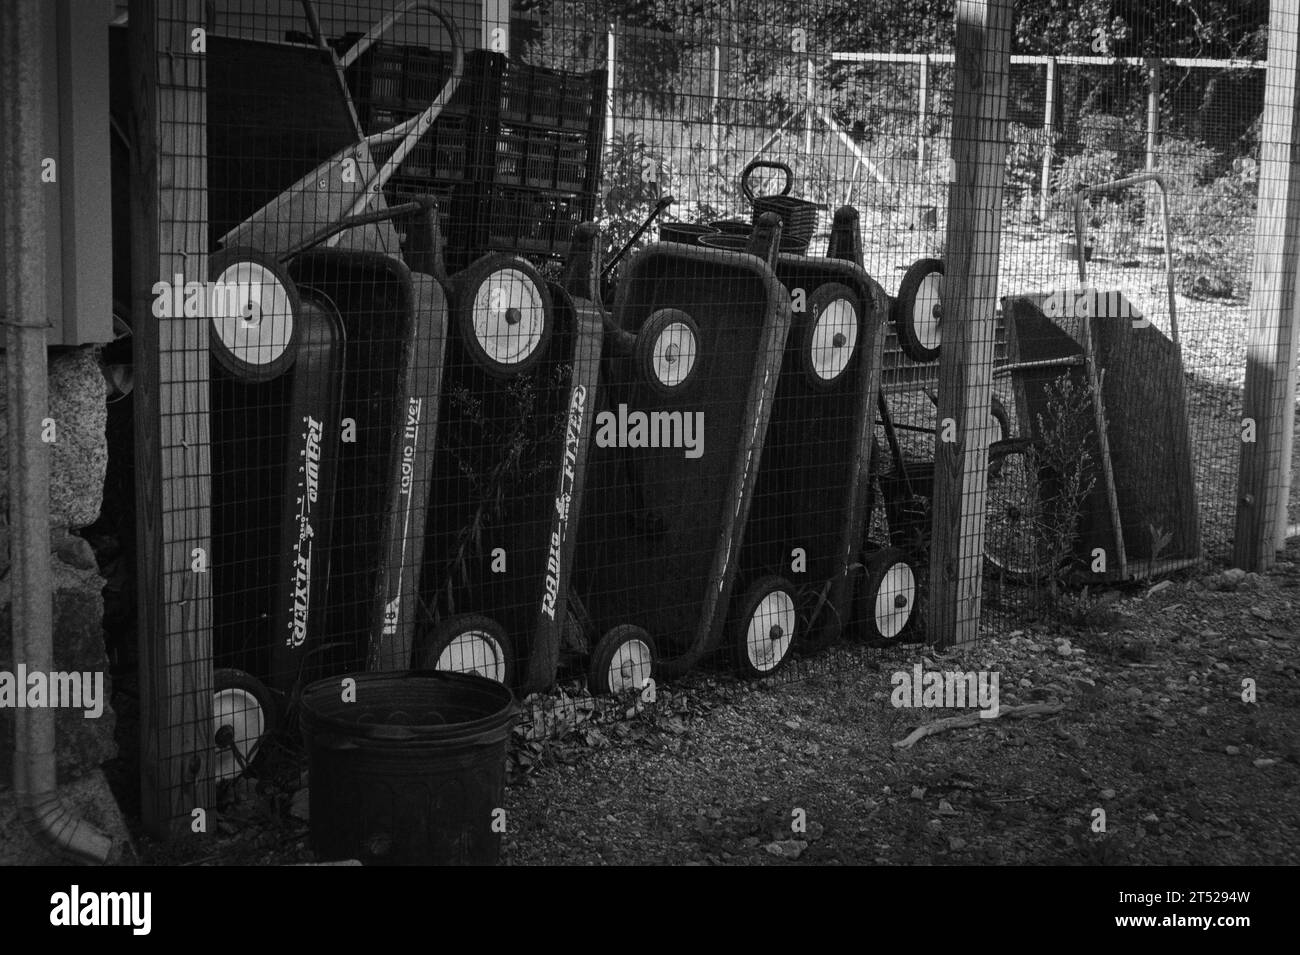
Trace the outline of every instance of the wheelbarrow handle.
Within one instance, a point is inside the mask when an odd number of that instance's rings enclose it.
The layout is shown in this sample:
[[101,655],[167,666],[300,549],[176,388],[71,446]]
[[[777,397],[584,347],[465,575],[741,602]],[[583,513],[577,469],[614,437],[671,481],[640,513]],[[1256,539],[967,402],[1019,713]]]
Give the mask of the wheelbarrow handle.
[[1074,212],[1079,279],[1082,284],[1087,282],[1085,259],[1083,209],[1084,202],[1090,195],[1118,191],[1140,184],[1153,183],[1158,187],[1160,193],[1167,303],[1170,315],[1170,327],[1171,339],[1176,346],[1181,346],[1177,316],[1174,280],[1171,224],[1167,182],[1161,174],[1153,170],[1094,185],[1080,184],[1076,186],[1074,198]]
[[380,192],[419,140],[428,132],[459,86],[464,73],[464,45],[454,20],[435,5],[424,0],[409,0],[384,16],[339,60],[339,70],[345,70],[409,13],[419,11],[430,13],[441,22],[451,39],[453,59],[450,76],[433,102],[417,115],[387,130],[364,137],[361,146],[366,149],[372,146],[398,143],[372,180],[366,183],[365,189],[347,211],[348,216],[360,213]]
[[[452,40],[453,54],[463,54],[463,44],[458,30],[453,19],[447,15],[436,5],[425,0],[407,0],[385,15],[377,22],[340,58],[340,67],[346,70],[372,46],[410,13],[417,10],[429,13],[436,17],[448,32]],[[304,4],[310,4],[310,0],[303,0]]]
[[741,179],[740,183],[742,192],[748,201],[752,204],[756,197],[749,180],[753,170],[760,168],[771,168],[783,172],[785,176],[785,183],[780,195],[789,195],[793,186],[794,176],[793,171],[789,165],[781,161],[756,159],[749,162],[741,173]]

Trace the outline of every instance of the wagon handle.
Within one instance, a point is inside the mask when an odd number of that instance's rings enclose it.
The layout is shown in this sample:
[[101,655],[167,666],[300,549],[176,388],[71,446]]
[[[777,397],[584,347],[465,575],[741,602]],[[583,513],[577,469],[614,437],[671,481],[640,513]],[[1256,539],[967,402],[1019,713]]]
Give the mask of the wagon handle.
[[1135,185],[1151,182],[1155,183],[1160,191],[1167,298],[1170,317],[1171,338],[1177,347],[1180,343],[1180,339],[1176,311],[1168,188],[1164,176],[1155,172],[1144,172],[1092,186],[1080,184],[1076,187],[1074,206],[1075,228],[1079,278],[1081,283],[1087,282],[1084,247],[1083,204],[1085,199],[1094,194],[1119,191]]
[[741,174],[741,190],[748,201],[752,204],[756,198],[749,180],[751,173],[758,168],[770,168],[779,170],[785,174],[785,183],[780,195],[784,196],[790,193],[793,185],[794,177],[793,171],[789,165],[780,161],[756,159],[748,163]]
[[[451,39],[453,60],[450,77],[433,102],[420,113],[387,130],[364,137],[361,142],[366,147],[399,142],[393,151],[345,214],[351,216],[358,214],[377,196],[419,140],[428,132],[459,86],[464,72],[464,46],[454,20],[435,5],[424,0],[410,0],[396,8],[381,19],[337,61],[340,75],[375,43],[411,12],[417,10],[430,13],[440,21]],[[308,6],[311,0],[302,0]]]
[[602,279],[608,275],[627,254],[635,243],[666,208],[675,202],[674,196],[667,195],[660,198],[653,209],[634,234],[623,246],[603,267],[600,274]]
[[432,209],[436,209],[436,203],[428,197],[420,197],[400,204],[387,206],[383,209],[347,216],[305,237],[291,248],[277,255],[279,262],[285,263],[343,232],[362,226],[396,219],[406,215],[421,213],[429,214]]

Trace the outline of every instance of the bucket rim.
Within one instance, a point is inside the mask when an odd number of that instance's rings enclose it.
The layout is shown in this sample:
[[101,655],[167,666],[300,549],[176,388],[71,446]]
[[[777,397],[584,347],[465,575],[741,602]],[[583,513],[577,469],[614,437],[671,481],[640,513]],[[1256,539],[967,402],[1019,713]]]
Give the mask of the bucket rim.
[[[464,742],[495,731],[507,731],[519,718],[521,710],[513,692],[501,683],[478,675],[435,670],[405,670],[401,671],[347,673],[315,681],[303,689],[301,699],[303,728],[311,736],[327,733],[334,733],[351,738],[383,742],[426,742],[433,741]],[[417,685],[430,686],[437,683],[490,693],[496,696],[500,704],[491,712],[465,722],[422,724],[365,723],[343,718],[321,708],[316,701],[321,699],[330,700],[336,706],[350,707],[358,704],[342,702],[339,694],[340,680],[354,679],[358,687],[400,681],[420,681]]]

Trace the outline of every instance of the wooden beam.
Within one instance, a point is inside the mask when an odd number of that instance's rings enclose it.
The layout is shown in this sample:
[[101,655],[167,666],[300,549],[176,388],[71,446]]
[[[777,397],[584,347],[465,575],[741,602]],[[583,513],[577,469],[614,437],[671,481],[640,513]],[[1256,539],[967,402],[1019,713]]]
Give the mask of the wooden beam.
[[929,108],[930,66],[930,60],[928,56],[920,63],[918,106],[917,150],[917,167],[918,173],[923,173],[925,168],[927,149],[926,124]]
[[815,105],[815,70],[812,57],[808,57],[806,61],[806,90],[805,95],[808,108],[804,110],[805,118],[805,154],[811,162],[813,155],[813,139],[814,117],[813,109]]
[[[983,549],[989,431],[987,427],[993,370],[1003,185],[1007,140],[1007,96],[1012,19],[1011,0],[956,0],[956,61],[946,246],[938,404],[939,433],[937,437],[930,560],[930,638],[941,647],[977,639],[982,593]],[[942,440],[946,423],[955,427],[955,441]]]
[[1054,155],[1055,123],[1057,86],[1057,64],[1055,58],[1048,58],[1046,65],[1046,79],[1044,121],[1044,149],[1040,180],[1040,221],[1046,224],[1048,217],[1050,193],[1050,178]]
[[1293,422],[1295,393],[1293,375],[1297,337],[1297,259],[1300,255],[1300,109],[1300,70],[1296,69],[1300,13],[1293,5],[1273,3],[1270,11],[1269,61],[1261,126],[1261,153],[1251,307],[1242,415],[1254,423],[1255,441],[1241,443],[1233,564],[1246,570],[1261,571],[1271,566],[1280,545],[1278,512],[1282,506],[1289,461],[1281,457],[1286,444],[1284,432]]
[[719,160],[719,152],[721,144],[721,106],[720,99],[722,75],[722,48],[720,44],[714,44],[712,51],[713,60],[712,67],[711,102],[710,109],[711,124],[710,139],[710,167],[717,167]]
[[606,102],[605,125],[605,142],[607,151],[613,148],[615,129],[616,50],[617,46],[617,39],[615,23],[608,24],[607,38],[606,61]]
[[[1149,61],[1142,57],[1115,57],[1072,55],[1040,55],[1018,54],[1010,57],[1011,65],[1041,65],[1053,60],[1065,65],[1102,66],[1113,66],[1119,64],[1131,66],[1143,66]],[[832,61],[855,62],[919,63],[928,58],[931,62],[948,64],[955,62],[953,54],[913,53],[850,52],[835,52],[831,54]],[[1268,62],[1238,59],[1208,59],[1175,57],[1163,59],[1164,63],[1183,68],[1228,70],[1235,69],[1264,69]]]
[[207,280],[206,108],[204,55],[192,51],[192,30],[204,26],[203,0],[143,0],[132,4],[129,23],[129,52],[132,102],[131,215],[138,584],[142,819],[151,836],[166,838],[190,832],[194,809],[212,810],[214,795],[210,757],[212,686],[209,511],[208,330],[205,317],[153,317],[154,283]]
[[[1162,71],[1160,61],[1153,58],[1148,63],[1147,128],[1146,132],[1145,169],[1149,172],[1155,172],[1159,133],[1159,109]],[[1161,219],[1158,206],[1161,200],[1158,187],[1152,184],[1146,187],[1144,208],[1146,230],[1149,234],[1159,228]]]

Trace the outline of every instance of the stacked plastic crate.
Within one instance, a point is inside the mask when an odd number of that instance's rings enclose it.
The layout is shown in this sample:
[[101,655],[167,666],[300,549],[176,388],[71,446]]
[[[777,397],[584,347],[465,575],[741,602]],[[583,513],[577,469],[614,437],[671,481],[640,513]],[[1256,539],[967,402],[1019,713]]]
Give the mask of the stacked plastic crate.
[[[495,251],[550,257],[568,253],[577,224],[595,217],[602,143],[605,81],[604,70],[572,73],[522,63],[480,49],[467,55],[463,82],[426,137],[410,155],[387,187],[393,202],[429,195],[439,200],[449,269],[456,272],[484,253]],[[437,93],[450,68],[448,55],[436,50],[390,45],[375,47],[359,60],[350,79],[362,126],[369,133],[389,128],[423,109]]]

